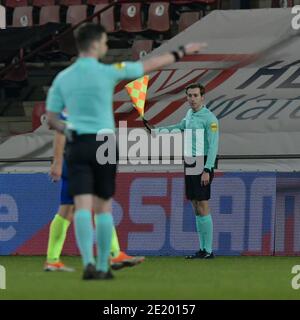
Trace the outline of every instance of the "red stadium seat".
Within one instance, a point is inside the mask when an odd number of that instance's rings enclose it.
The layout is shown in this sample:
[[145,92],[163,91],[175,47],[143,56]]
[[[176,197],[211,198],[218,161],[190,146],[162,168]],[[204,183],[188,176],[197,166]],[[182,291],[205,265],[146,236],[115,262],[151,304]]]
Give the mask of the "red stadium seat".
[[151,3],[149,9],[148,25],[148,29],[155,31],[162,32],[168,31],[170,28],[169,4],[168,2],[157,2],[155,3]]
[[75,25],[84,20],[87,18],[87,5],[77,5],[73,6],[69,6],[67,12],[66,22],[71,24],[74,25]]
[[152,51],[153,47],[153,40],[135,40],[132,47],[132,57],[134,60],[138,60],[145,56],[148,53]]
[[[116,31],[116,27],[114,13],[114,7],[111,7],[107,10],[106,10],[100,14],[100,22],[105,28],[108,33],[112,33]],[[98,4],[100,5],[96,5],[94,9],[94,13],[96,13],[98,11],[99,11],[107,6],[106,4]],[[96,24],[98,22],[98,18],[97,17],[93,20]]]
[[182,13],[181,13],[178,24],[178,31],[181,32],[199,20],[202,15],[201,13],[197,12],[184,12]]
[[25,7],[18,7],[14,9],[13,16],[13,27],[29,27],[33,25],[33,19],[32,15],[33,7],[27,7],[29,6]]
[[82,4],[82,1],[80,0],[59,0],[59,5],[65,6],[80,5]]
[[24,7],[28,5],[28,0],[6,0],[5,5],[5,7],[9,7],[13,8],[18,7]]
[[97,6],[95,5],[102,4],[107,4],[111,1],[107,0],[87,0],[87,4],[90,5]]
[[32,129],[35,130],[42,125],[43,118],[46,114],[46,107],[45,102],[36,102],[33,109],[32,114]]
[[33,0],[32,5],[36,7],[50,6],[54,6],[55,4],[55,0]]
[[285,6],[289,7],[293,7],[294,5],[294,1],[292,0],[287,0],[285,4],[283,1],[277,0],[272,0],[272,4],[271,6],[272,8],[285,7]]
[[141,8],[142,4],[140,3],[125,3],[121,5],[120,28],[122,30],[128,32],[139,32],[143,31],[142,21],[142,17]]
[[44,6],[46,7],[42,7],[40,12],[39,23],[41,25],[43,25],[49,22],[59,23],[60,21],[60,7],[58,6]]
[[171,0],[171,3],[174,4],[187,4],[196,3],[211,4],[216,2],[216,0],[189,0],[191,1],[185,0]]

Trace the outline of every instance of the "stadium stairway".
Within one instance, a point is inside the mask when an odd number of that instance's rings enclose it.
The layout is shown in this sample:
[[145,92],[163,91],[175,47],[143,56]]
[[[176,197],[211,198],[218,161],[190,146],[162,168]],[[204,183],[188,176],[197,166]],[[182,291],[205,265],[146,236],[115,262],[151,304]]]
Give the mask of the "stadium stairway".
[[[9,88],[4,92],[2,94],[2,98],[0,102],[0,139],[11,135],[24,133],[32,131],[32,112],[36,103],[45,100],[47,92],[56,74],[67,67],[72,64],[72,61],[66,61],[62,62],[48,62],[26,63],[26,67],[28,74],[28,81],[20,88]],[[110,49],[105,60],[106,63],[111,63],[117,61],[132,60],[132,54],[131,49]]]
[[[59,54],[52,59],[52,52],[43,52],[31,61],[24,64],[24,77],[22,81],[9,83],[6,89],[4,85],[0,90],[0,138],[11,135],[24,133],[32,131],[32,112],[37,102],[45,101],[47,92],[56,74],[71,64],[75,57],[73,54],[65,59],[59,56]],[[109,63],[120,61],[128,61],[136,59],[143,56],[167,40],[156,31],[154,39],[152,34],[146,35],[142,33],[134,33],[133,38],[125,29],[125,33],[120,38],[116,38],[114,34],[110,34],[110,49],[104,62]],[[182,10],[182,25],[180,25],[180,13],[178,13],[174,20],[168,16],[171,33],[174,37],[178,30],[182,31],[192,23],[184,21],[189,13]],[[200,14],[195,16],[193,22],[195,22],[203,16]]]

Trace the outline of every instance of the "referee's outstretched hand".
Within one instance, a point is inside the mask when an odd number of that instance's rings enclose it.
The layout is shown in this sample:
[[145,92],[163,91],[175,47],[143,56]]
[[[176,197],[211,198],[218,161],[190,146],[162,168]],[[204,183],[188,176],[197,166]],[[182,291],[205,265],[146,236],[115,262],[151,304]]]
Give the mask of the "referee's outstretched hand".
[[192,42],[179,47],[177,48],[179,49],[169,52],[151,57],[142,61],[144,72],[144,74],[147,74],[151,72],[156,70],[160,70],[164,67],[174,63],[174,60],[178,61],[184,57],[185,55],[189,55],[196,54],[202,51],[205,47],[206,49],[207,45],[205,42],[199,43],[201,42]]
[[203,43],[189,43],[184,46],[185,54],[187,55],[191,55],[199,52],[203,49],[207,47],[207,45],[204,41]]

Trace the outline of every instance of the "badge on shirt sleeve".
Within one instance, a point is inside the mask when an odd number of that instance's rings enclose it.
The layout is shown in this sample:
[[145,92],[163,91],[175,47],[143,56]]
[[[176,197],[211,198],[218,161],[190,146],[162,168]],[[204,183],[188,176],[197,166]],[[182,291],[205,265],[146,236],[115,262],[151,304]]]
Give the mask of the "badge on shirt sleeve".
[[126,64],[123,62],[119,63],[115,63],[114,66],[117,70],[120,70],[124,69]]
[[214,122],[210,124],[211,131],[216,132],[218,129],[218,124],[215,122]]

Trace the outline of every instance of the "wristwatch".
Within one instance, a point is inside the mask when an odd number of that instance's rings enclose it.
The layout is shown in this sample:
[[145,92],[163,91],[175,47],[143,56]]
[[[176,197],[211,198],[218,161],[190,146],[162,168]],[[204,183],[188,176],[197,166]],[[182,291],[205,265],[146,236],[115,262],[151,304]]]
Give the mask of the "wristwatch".
[[209,173],[211,173],[211,170],[207,168],[203,168],[205,169],[202,171]]

